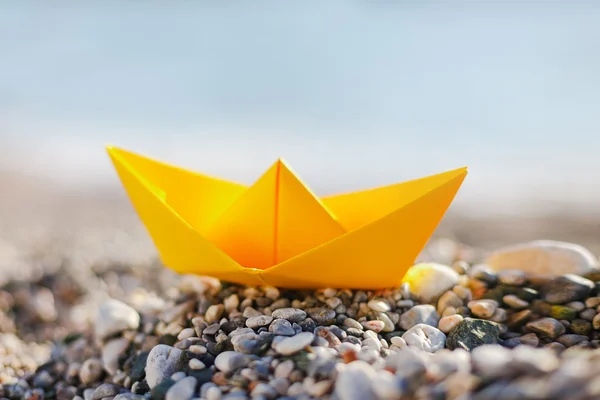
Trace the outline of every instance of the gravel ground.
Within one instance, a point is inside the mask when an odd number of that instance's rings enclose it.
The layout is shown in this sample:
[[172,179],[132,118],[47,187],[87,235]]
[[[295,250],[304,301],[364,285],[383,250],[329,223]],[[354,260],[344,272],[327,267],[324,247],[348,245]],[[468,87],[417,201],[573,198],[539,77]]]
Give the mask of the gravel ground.
[[433,240],[419,259],[438,262],[414,267],[421,279],[394,289],[375,291],[346,290],[292,291],[269,287],[249,288],[198,276],[178,276],[157,262],[153,246],[124,198],[99,191],[93,194],[56,192],[51,188],[31,191],[31,183],[0,197],[0,399],[238,399],[453,399],[600,399],[600,385],[594,379],[600,371],[600,275],[593,270],[566,270],[559,277],[525,273],[517,269],[497,271],[476,262],[489,249],[522,240],[549,237],[582,243],[594,251],[598,250],[596,219],[548,218],[517,223],[510,220],[469,220],[450,214],[437,232],[454,239]]
[[145,399],[272,399],[276,398],[299,399],[324,398],[339,399],[592,399],[600,397],[600,386],[594,378],[600,371],[600,302],[596,272],[548,277],[529,275],[516,270],[495,272],[485,266],[458,261],[449,266],[427,262],[414,267],[422,284],[407,283],[396,289],[373,291],[327,289],[314,291],[279,290],[273,287],[243,287],[200,276],[179,276],[156,264],[102,270],[79,280],[59,270],[30,281],[10,282],[0,289],[0,340],[2,396],[11,399]]

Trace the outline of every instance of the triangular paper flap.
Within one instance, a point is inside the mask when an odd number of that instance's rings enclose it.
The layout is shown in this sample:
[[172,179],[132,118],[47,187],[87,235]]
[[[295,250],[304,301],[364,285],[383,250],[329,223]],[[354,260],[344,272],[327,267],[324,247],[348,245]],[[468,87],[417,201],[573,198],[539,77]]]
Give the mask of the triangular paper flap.
[[384,217],[309,251],[264,271],[263,278],[267,284],[291,288],[323,288],[328,287],[373,289],[398,286],[406,271],[412,264],[439,223],[456,194],[466,174],[466,169],[433,188],[403,207],[388,214]]
[[[120,178],[140,218],[145,225],[165,265],[180,273],[208,275],[223,279],[244,273],[244,269],[228,256],[199,234],[179,216],[166,204],[156,194],[139,173],[128,165],[119,153],[112,151],[110,155]],[[252,279],[247,277],[241,278],[251,283],[259,284],[262,280],[257,276]]]
[[326,197],[322,198],[323,202],[334,215],[338,221],[346,230],[351,231],[378,219],[410,202],[441,185],[458,177],[466,174],[466,167],[422,178],[401,183],[368,190]]
[[215,222],[208,233],[207,238],[244,267],[260,269],[265,269],[275,264],[275,229],[276,197],[279,171],[281,163],[278,161],[238,198]]
[[297,176],[283,160],[280,165],[276,211],[276,263],[279,263],[311,249],[335,238],[345,233],[345,229],[336,221],[332,217],[321,202]]
[[117,157],[130,168],[134,170],[143,178],[147,185],[190,225],[201,234],[206,235],[209,228],[219,216],[246,190],[245,186],[210,177],[167,164],[124,150],[113,147],[106,148],[112,157]]

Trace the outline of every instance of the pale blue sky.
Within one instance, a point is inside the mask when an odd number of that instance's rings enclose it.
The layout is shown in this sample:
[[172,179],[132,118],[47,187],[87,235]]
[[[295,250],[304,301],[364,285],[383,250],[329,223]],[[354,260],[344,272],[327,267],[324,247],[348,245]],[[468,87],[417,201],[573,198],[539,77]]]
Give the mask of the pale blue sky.
[[[0,7],[0,137],[12,151],[0,166],[31,158],[34,166],[52,176],[70,175],[78,182],[85,178],[114,179],[101,145],[114,143],[196,168],[250,182],[277,157],[283,156],[319,191],[334,191],[387,183],[468,164],[471,170],[466,191],[473,197],[489,195],[490,182],[499,182],[504,190],[520,190],[526,195],[575,185],[583,193],[600,193],[600,188],[592,188],[600,172],[600,2],[592,1],[439,1],[224,2],[216,1],[127,2],[116,1],[5,1]],[[49,161],[59,147],[64,152],[59,160]]]

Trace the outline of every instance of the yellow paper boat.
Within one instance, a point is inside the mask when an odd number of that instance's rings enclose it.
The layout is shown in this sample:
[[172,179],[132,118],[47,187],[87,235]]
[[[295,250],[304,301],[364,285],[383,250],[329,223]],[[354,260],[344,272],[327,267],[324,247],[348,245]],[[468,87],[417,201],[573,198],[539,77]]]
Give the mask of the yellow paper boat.
[[145,225],[165,265],[180,273],[206,275],[232,282],[250,285],[269,285],[288,288],[353,288],[374,289],[397,286],[424,246],[442,218],[467,174],[467,168],[462,168],[407,182],[363,191],[320,198],[313,194],[284,161],[279,160],[250,187],[179,168],[114,147],[107,147],[108,151],[124,186],[139,216]]

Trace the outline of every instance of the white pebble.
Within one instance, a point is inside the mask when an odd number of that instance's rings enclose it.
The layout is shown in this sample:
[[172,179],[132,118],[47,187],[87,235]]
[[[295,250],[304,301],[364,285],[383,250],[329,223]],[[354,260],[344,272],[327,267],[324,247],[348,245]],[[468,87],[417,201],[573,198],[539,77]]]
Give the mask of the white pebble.
[[120,301],[113,299],[105,301],[99,308],[95,320],[95,334],[98,339],[103,339],[125,330],[137,330],[140,322],[140,317],[137,311],[128,305]]
[[206,354],[207,352],[207,348],[201,345],[191,345],[188,350],[196,354]]
[[403,283],[408,283],[411,292],[415,295],[424,303],[429,303],[457,284],[459,276],[452,268],[445,265],[434,263],[423,263],[415,265],[409,269],[403,279]]
[[177,337],[178,340],[184,340],[189,338],[195,336],[195,330],[192,328],[186,328],[182,330]]
[[294,354],[298,352],[307,346],[311,344],[314,339],[314,334],[310,332],[303,332],[294,336],[284,339],[280,341],[275,345],[274,341],[272,345],[276,351],[280,354],[285,355],[289,355]]
[[438,329],[429,325],[423,324],[419,324],[406,331],[402,337],[406,342],[409,347],[414,347],[428,352],[433,353],[444,348],[446,339],[446,335]]
[[102,360],[105,368],[109,373],[114,375],[118,369],[118,361],[121,355],[123,355],[131,343],[128,339],[124,338],[117,338],[110,341],[106,343],[102,349]]
[[206,366],[201,360],[197,359],[191,359],[189,362],[189,367],[192,369],[196,370],[200,370],[206,368]]
[[408,347],[406,342],[402,337],[398,336],[395,336],[391,338],[391,343],[401,349]]
[[372,299],[367,304],[370,309],[374,311],[381,312],[387,312],[391,310],[391,309],[388,303],[382,300]]

